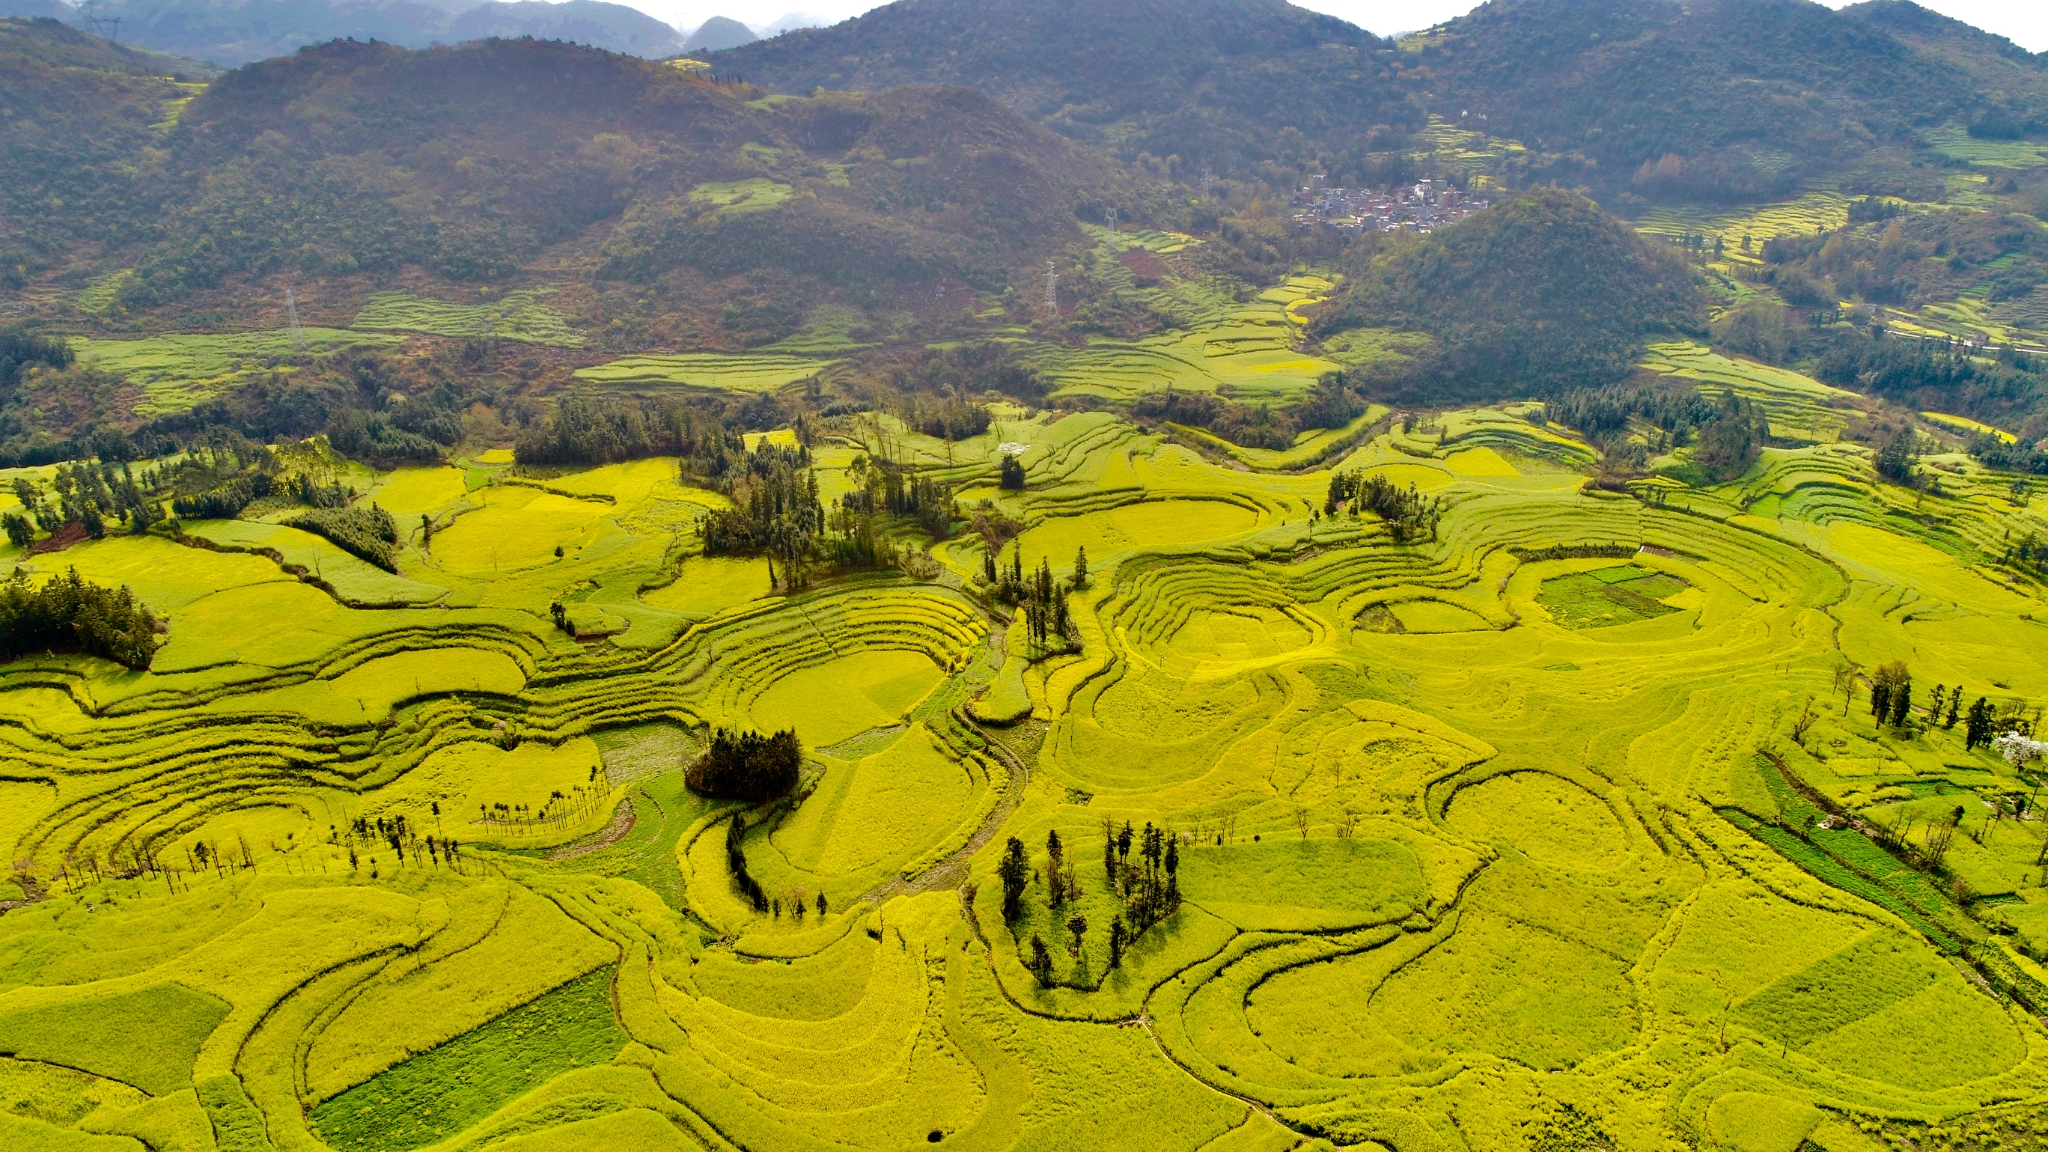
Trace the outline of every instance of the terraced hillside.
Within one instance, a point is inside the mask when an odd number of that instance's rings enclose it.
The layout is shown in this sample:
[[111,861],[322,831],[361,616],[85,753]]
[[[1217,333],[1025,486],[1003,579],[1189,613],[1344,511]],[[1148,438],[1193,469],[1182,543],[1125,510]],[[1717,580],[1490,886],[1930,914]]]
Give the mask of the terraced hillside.
[[[341,546],[354,538],[277,501],[0,558],[30,588],[66,571],[132,592],[167,622],[147,671],[68,654],[0,663],[0,1087],[5,1145],[38,1149],[905,1148],[1456,1149],[2013,1147],[2033,1138],[2048,1103],[2048,927],[2032,744],[1993,736],[2030,729],[2048,692],[2037,568],[2010,543],[2048,530],[2025,491],[1961,453],[1922,455],[1917,489],[1876,478],[1862,407],[1814,381],[1677,344],[1657,347],[1647,367],[1760,405],[1775,438],[1743,475],[1719,484],[1662,444],[1648,479],[1588,484],[1601,450],[1530,404],[1391,418],[1380,408],[1298,452],[1230,450],[1167,421],[1149,432],[1115,413],[1005,410],[983,435],[939,442],[879,413],[827,416],[801,430],[823,500],[840,502],[878,460],[939,487],[952,516],[882,518],[898,564],[795,582],[774,554],[705,554],[730,500],[664,457],[594,467],[516,468],[502,449],[439,466],[373,472],[302,446],[284,459],[348,482],[397,525],[388,570]],[[762,805],[699,795],[684,777],[721,730],[794,731],[802,757],[796,789]],[[1004,456],[1022,464],[1024,488],[1000,485]],[[53,468],[0,477],[44,489]]]

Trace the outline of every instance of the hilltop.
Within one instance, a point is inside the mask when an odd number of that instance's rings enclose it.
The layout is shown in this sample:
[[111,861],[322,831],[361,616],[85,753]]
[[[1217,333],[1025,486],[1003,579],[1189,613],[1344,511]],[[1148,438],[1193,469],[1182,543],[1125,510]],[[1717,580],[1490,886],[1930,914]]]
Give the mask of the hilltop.
[[1358,261],[1344,289],[1312,327],[1327,339],[1364,326],[1381,326],[1427,335],[1431,351],[1408,371],[1384,383],[1415,403],[1555,394],[1574,387],[1606,384],[1627,375],[1648,337],[1705,330],[1704,302],[1684,261],[1660,247],[1653,247],[1578,194],[1538,188],[1424,237],[1397,236],[1386,250]]
[[2022,121],[2048,112],[2048,73],[2037,60],[2000,57],[2002,75],[1989,77],[1957,60],[1981,58],[1981,49],[1953,50],[1956,39],[1931,13],[1902,2],[1841,13],[1804,0],[1497,0],[1416,40],[1434,107],[1485,114],[1491,132],[1521,139],[1536,153],[1529,176],[1562,179],[1649,200],[1746,202],[1779,197],[1811,177],[1868,162],[1873,152],[1914,148],[1916,130],[1979,118],[2002,100],[2015,106]]

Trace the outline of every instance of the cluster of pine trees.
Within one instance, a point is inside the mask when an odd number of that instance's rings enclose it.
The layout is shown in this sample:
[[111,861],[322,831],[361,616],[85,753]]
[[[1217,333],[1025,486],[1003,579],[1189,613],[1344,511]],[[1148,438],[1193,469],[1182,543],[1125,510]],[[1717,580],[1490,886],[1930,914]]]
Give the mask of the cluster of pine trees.
[[[1112,839],[1105,820],[1104,866],[1111,886],[1123,899],[1124,911],[1112,928],[1112,968],[1120,961],[1122,949],[1115,929],[1127,920],[1132,938],[1176,911],[1182,901],[1177,876],[1179,859],[1177,834],[1148,822],[1136,836],[1128,820]],[[1132,847],[1138,847],[1139,862],[1134,865],[1130,859]]]
[[935,541],[951,535],[954,510],[953,499],[935,480],[890,462],[873,461],[864,455],[856,458],[849,467],[848,478],[856,489],[841,498],[841,506],[854,515],[871,515],[882,512],[914,518],[921,529]]
[[1369,511],[1380,517],[1397,543],[1419,539],[1425,534],[1433,541],[1443,512],[1439,498],[1421,495],[1412,482],[1405,490],[1379,474],[1363,476],[1356,472],[1337,472],[1332,475],[1327,489],[1324,515],[1333,515],[1348,509],[1355,515],[1361,511]]
[[147,669],[155,649],[157,621],[153,613],[137,600],[129,588],[109,589],[86,582],[73,567],[66,575],[53,578],[38,588],[30,584],[26,573],[20,570],[0,588],[0,662],[35,653],[76,653],[103,658],[136,670]]
[[1021,608],[1025,614],[1028,634],[1040,652],[1048,651],[1056,638],[1062,647],[1079,641],[1078,629],[1071,617],[1066,593],[1085,587],[1089,579],[1085,547],[1078,548],[1071,581],[1059,581],[1053,575],[1048,560],[1042,559],[1038,569],[1026,576],[1019,546],[1013,550],[1012,563],[1006,567],[999,562],[992,551],[985,551],[983,577],[993,596],[1003,603]]
[[792,589],[805,586],[816,559],[813,552],[826,531],[826,517],[807,449],[763,444],[749,457],[745,470],[731,492],[736,507],[713,512],[703,526],[705,555],[768,554],[772,572],[780,560],[780,582]]
[[287,525],[320,535],[353,555],[389,572],[397,572],[396,549],[399,538],[395,522],[388,511],[373,503],[364,503],[346,507],[316,507],[286,521]]
[[675,400],[661,402],[617,397],[572,397],[564,399],[554,412],[519,435],[514,450],[518,464],[558,466],[604,464],[656,456],[675,456],[685,458],[687,471],[711,477],[721,477],[747,456],[743,436],[715,415]]
[[801,765],[801,747],[794,729],[764,735],[753,731],[717,728],[706,751],[686,770],[686,784],[691,790],[708,797],[760,803],[786,795],[797,783]]
[[25,510],[0,517],[9,541],[18,547],[30,544],[37,529],[53,535],[74,522],[92,539],[105,536],[109,519],[126,525],[139,534],[161,518],[160,506],[150,497],[147,482],[139,482],[128,464],[101,463],[96,466],[82,463],[60,465],[52,482],[53,498],[46,497],[35,484],[25,478],[16,478],[13,491]]

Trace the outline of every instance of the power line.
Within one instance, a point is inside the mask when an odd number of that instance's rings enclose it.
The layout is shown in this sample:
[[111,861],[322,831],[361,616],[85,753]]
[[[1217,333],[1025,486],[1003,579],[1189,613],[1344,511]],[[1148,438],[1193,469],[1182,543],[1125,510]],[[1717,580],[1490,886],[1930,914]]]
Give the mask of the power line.
[[1055,264],[1053,260],[1046,261],[1045,310],[1049,317],[1057,318],[1059,311],[1057,296],[1057,277]]

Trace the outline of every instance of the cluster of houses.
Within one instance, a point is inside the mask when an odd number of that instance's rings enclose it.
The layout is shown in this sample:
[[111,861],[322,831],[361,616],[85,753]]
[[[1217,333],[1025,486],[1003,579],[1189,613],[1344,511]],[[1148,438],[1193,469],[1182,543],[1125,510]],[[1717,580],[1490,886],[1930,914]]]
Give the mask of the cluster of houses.
[[1447,183],[1424,179],[1410,186],[1399,186],[1370,191],[1327,186],[1327,177],[1315,174],[1292,198],[1293,218],[1296,227],[1328,227],[1351,232],[1374,231],[1383,233],[1404,230],[1424,233],[1482,211],[1490,205],[1488,199],[1472,197]]

